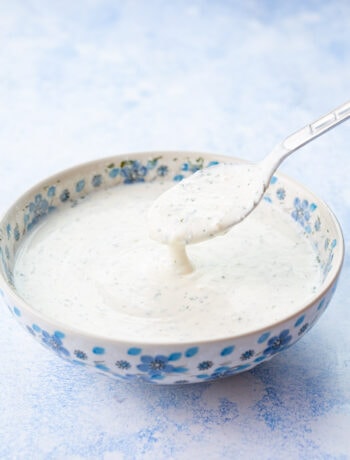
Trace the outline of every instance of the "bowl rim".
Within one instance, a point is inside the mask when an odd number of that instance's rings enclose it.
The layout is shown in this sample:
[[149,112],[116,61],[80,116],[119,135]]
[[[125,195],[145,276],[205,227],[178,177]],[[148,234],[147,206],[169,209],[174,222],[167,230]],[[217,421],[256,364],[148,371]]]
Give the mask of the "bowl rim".
[[[322,289],[316,295],[308,297],[303,307],[277,321],[265,325],[242,333],[204,339],[192,339],[183,341],[169,340],[148,340],[136,339],[129,340],[122,338],[112,337],[83,330],[76,326],[56,320],[44,313],[40,312],[18,294],[15,287],[11,285],[5,277],[2,270],[0,270],[0,287],[23,311],[43,322],[54,330],[62,330],[71,337],[79,336],[98,343],[103,342],[110,345],[139,346],[150,348],[187,347],[217,344],[241,340],[251,336],[258,336],[269,330],[273,330],[299,316],[303,315],[309,308],[318,303],[337,282],[344,262],[345,252],[345,245],[343,233],[340,223],[332,210],[326,202],[302,184],[283,173],[278,173],[273,175],[282,178],[287,184],[291,184],[306,192],[308,196],[313,198],[324,207],[332,221],[339,236],[337,241],[338,255],[336,260],[337,264],[333,266],[333,273],[322,284]],[[85,171],[98,165],[111,163],[117,159],[138,159],[153,156],[176,156],[185,159],[194,156],[199,156],[209,160],[219,161],[230,160],[236,163],[250,163],[244,159],[229,155],[189,150],[151,150],[144,151],[121,153],[84,162],[63,169],[37,182],[16,198],[0,217],[0,226],[8,215],[28,196],[33,196],[34,193],[48,184],[59,180],[63,182],[62,178],[73,174],[84,168]]]

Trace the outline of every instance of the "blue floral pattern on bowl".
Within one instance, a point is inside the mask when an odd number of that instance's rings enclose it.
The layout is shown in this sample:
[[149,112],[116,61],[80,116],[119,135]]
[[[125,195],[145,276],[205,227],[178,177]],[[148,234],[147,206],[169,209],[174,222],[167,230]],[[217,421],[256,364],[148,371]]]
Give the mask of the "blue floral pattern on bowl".
[[17,295],[13,285],[13,269],[15,257],[23,239],[41,220],[61,206],[75,206],[80,199],[102,187],[129,186],[133,183],[169,179],[176,182],[202,168],[223,161],[235,161],[229,157],[180,153],[135,154],[100,160],[54,176],[18,200],[5,216],[0,226],[1,295],[5,304],[16,319],[37,341],[60,357],[80,365],[91,367],[97,372],[128,381],[136,380],[165,384],[174,384],[210,381],[229,376],[245,371],[287,349],[309,331],[327,307],[334,292],[342,263],[343,245],[341,231],[334,217],[318,198],[286,178],[274,176],[264,198],[269,203],[282,209],[290,218],[294,225],[298,225],[315,247],[323,275],[324,288],[321,295],[315,295],[315,300],[303,306],[294,315],[275,325],[244,335],[206,343],[178,344],[139,344],[114,341],[88,335],[68,327],[59,326],[30,307]]

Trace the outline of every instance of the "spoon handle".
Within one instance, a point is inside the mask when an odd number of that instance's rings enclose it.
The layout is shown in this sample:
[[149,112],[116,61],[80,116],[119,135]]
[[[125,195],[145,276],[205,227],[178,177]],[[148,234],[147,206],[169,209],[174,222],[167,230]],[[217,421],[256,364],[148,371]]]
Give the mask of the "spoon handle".
[[284,159],[299,148],[343,122],[350,117],[350,101],[349,101],[319,118],[312,123],[307,125],[286,138],[272,150],[270,154],[265,157],[261,164],[262,165],[273,173]]

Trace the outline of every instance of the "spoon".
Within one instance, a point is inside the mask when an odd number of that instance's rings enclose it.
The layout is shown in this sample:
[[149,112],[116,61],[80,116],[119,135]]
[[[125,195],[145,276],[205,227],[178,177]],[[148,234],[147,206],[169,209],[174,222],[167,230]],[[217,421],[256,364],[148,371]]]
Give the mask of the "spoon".
[[185,254],[185,245],[199,242],[227,232],[230,228],[243,220],[259,203],[270,182],[272,176],[283,160],[293,152],[336,126],[350,117],[350,100],[344,104],[287,137],[279,144],[260,162],[253,164],[240,163],[236,164],[218,164],[198,171],[165,192],[154,202],[149,211],[149,231],[151,238],[159,242],[167,244],[176,249],[176,254]]

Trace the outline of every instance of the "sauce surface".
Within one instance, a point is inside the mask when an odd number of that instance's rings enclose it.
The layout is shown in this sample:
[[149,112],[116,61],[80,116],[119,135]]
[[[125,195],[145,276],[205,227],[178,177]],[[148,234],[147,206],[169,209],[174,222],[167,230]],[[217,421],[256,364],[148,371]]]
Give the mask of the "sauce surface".
[[147,230],[147,212],[155,199],[174,183],[134,183],[99,191],[90,195],[73,207],[62,207],[48,216],[26,238],[17,257],[14,273],[16,291],[37,310],[54,319],[84,331],[112,338],[148,342],[166,341],[170,343],[197,340],[202,341],[242,334],[283,319],[309,298],[321,283],[320,267],[310,241],[302,235],[290,217],[264,201],[245,220],[223,236],[188,246],[187,252],[196,270],[186,275],[178,274],[167,247],[149,238]]

